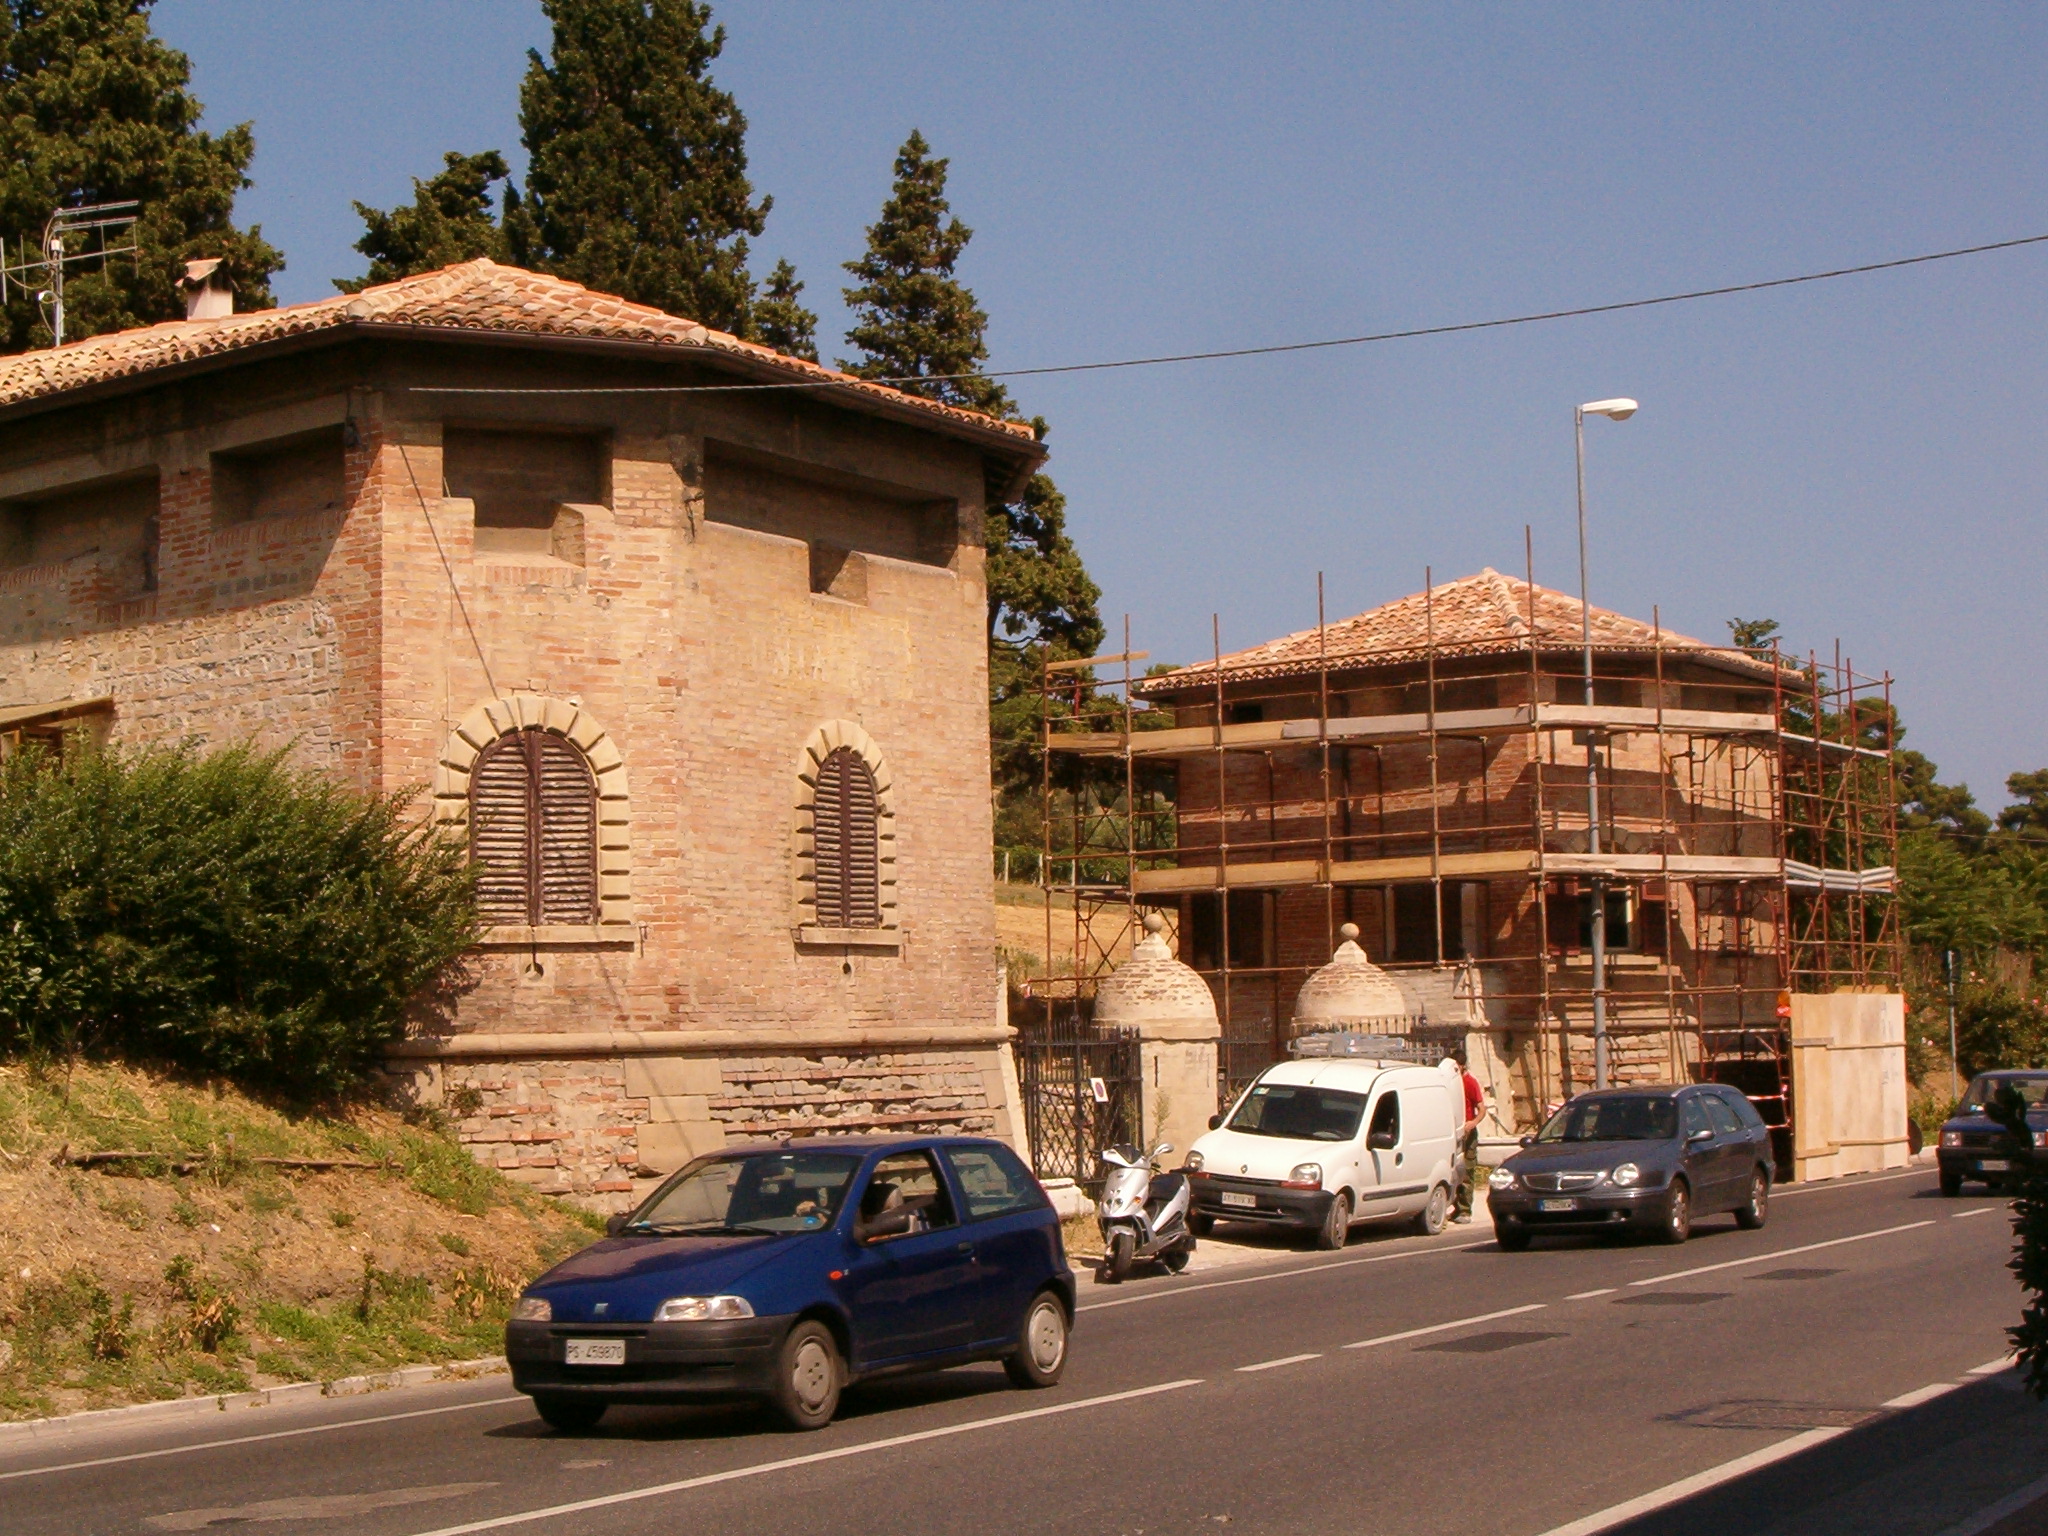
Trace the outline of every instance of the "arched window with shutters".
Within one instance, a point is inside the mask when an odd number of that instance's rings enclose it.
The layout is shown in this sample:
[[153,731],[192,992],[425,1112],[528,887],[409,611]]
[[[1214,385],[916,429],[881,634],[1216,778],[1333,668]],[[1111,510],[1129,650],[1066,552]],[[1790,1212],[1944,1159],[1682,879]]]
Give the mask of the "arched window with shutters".
[[814,733],[799,760],[797,822],[798,942],[893,945],[897,925],[893,820],[889,771],[877,746],[858,725],[833,721]]
[[479,914],[487,925],[588,925],[598,922],[598,798],[595,777],[581,750],[565,737],[534,725],[503,733],[483,748],[470,772],[469,817],[472,855],[476,864]]

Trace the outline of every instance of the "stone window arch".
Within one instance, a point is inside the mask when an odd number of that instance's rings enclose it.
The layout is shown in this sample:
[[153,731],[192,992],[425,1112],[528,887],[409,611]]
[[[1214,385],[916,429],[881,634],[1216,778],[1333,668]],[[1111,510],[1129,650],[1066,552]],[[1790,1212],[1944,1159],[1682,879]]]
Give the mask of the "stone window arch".
[[435,821],[445,832],[465,838],[477,863],[479,913],[490,933],[547,929],[579,930],[631,924],[630,809],[623,758],[603,727],[575,701],[523,693],[488,701],[469,711],[445,744],[434,782]]
[[878,746],[858,724],[834,721],[815,731],[799,758],[796,818],[796,899],[800,942],[860,942],[864,937],[889,941],[897,927],[894,824],[891,774]]

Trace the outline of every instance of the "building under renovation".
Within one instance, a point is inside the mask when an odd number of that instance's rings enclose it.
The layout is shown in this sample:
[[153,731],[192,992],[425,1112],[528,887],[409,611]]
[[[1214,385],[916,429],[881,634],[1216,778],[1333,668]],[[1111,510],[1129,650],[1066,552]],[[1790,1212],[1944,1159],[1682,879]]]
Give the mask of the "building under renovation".
[[[1895,843],[1888,679],[1863,677],[1848,664],[1710,644],[1594,608],[1589,680],[1579,600],[1488,570],[1355,616],[1154,676],[1135,678],[1125,657],[1117,716],[1086,709],[1080,670],[1049,671],[1047,911],[1072,907],[1078,964],[1035,985],[1052,1012],[1068,997],[1083,1011],[1114,947],[1116,916],[1158,912],[1175,927],[1179,957],[1209,983],[1219,1015],[1218,1088],[1225,1097],[1285,1053],[1305,980],[1331,959],[1347,924],[1406,999],[1406,1018],[1386,1026],[1462,1042],[1494,1092],[1496,1136],[1534,1128],[1549,1106],[1594,1084],[1597,990],[1612,1082],[1718,1080],[1740,1085],[1779,1133],[1781,1161],[1794,1172],[1796,1097],[1827,1078],[1816,1056],[1799,1085],[1794,1054],[1825,1045],[1839,1096],[1860,1080],[1857,1049],[1883,1051],[1880,1133],[1840,1135],[1817,1100],[1796,1140],[1802,1171],[1832,1172],[1904,1149],[1904,1078],[1890,1064],[1903,1037],[1891,868]],[[1605,924],[1601,985],[1592,955],[1596,910]]]

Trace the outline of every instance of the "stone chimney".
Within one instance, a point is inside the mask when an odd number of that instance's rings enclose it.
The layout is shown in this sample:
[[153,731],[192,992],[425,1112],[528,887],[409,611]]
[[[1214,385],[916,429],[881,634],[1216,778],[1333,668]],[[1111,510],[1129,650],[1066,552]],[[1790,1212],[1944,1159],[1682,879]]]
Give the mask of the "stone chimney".
[[187,320],[209,320],[229,316],[234,312],[232,284],[220,269],[221,258],[188,261],[179,285],[185,297]]

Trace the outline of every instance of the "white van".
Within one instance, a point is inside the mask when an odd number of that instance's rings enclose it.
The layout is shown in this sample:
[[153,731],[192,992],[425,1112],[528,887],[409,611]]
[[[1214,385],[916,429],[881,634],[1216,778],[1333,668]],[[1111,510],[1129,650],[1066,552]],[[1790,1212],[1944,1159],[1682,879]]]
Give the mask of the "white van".
[[1218,1219],[1312,1228],[1322,1249],[1341,1248],[1353,1223],[1411,1219],[1423,1234],[1443,1231],[1455,1189],[1462,1079],[1441,1068],[1352,1059],[1295,1059],[1273,1066],[1261,1074],[1195,1144],[1187,1159],[1194,1194],[1191,1227],[1204,1236]]

